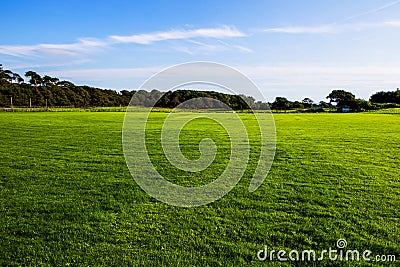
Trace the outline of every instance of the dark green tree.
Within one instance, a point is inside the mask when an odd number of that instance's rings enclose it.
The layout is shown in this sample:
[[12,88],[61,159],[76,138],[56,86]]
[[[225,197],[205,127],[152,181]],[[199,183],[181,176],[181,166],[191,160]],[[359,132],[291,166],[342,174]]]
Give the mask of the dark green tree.
[[385,91],[378,92],[374,94],[370,97],[370,102],[377,103],[393,103],[400,104],[400,90],[398,87],[396,91],[389,91],[385,92]]
[[329,103],[322,101],[320,101],[318,105],[320,106],[318,107],[325,108],[332,108],[332,105]]
[[292,104],[287,98],[283,97],[276,97],[275,101],[272,104],[272,109],[277,110],[287,110],[291,108]]
[[342,90],[333,90],[326,98],[330,100],[329,102],[331,103],[334,102],[338,107],[341,106],[349,106],[354,103],[355,99],[355,95],[349,92]]
[[58,78],[53,78],[47,75],[46,75],[42,78],[42,82],[44,86],[51,86],[56,84],[60,81],[59,80]]
[[25,74],[26,77],[30,78],[29,83],[32,85],[37,86],[41,85],[43,81],[42,80],[41,76],[35,72],[33,71],[27,71]]
[[303,104],[305,108],[311,108],[314,102],[313,100],[307,97],[302,100],[302,104]]
[[23,82],[24,82],[24,80],[19,74],[15,73],[13,73],[13,80],[17,82],[19,84]]

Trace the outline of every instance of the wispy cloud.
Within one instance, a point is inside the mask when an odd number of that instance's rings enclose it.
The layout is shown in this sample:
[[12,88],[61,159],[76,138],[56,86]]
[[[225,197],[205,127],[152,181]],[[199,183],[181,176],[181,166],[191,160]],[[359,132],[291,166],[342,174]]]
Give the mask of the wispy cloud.
[[54,71],[48,72],[48,74],[65,79],[94,81],[114,79],[125,79],[128,77],[142,78],[144,79],[164,69],[167,66],[157,66],[153,67],[127,68],[106,68],[86,69],[66,70],[58,71]]
[[385,26],[396,27],[400,27],[400,21],[385,21],[387,22],[383,22],[384,27]]
[[83,38],[78,40],[78,42],[67,44],[48,44],[26,45],[0,45],[0,54],[2,54],[19,57],[32,56],[46,56],[44,55],[53,56],[78,56],[98,48],[106,47],[107,43],[101,40],[96,39],[92,38]]
[[378,7],[361,13],[350,16],[343,20],[342,22],[346,22],[358,18],[376,13],[381,11],[398,4],[400,3],[400,0],[396,0],[396,1],[391,2]]
[[342,66],[328,66],[298,65],[276,66],[267,66],[263,65],[257,66],[247,66],[237,66],[238,69],[243,72],[252,77],[259,78],[268,76],[281,75],[288,77],[289,76],[296,75],[296,77],[302,77],[302,75],[311,75],[315,76],[320,75],[362,75],[394,75],[400,73],[400,67],[398,66],[353,66],[344,67]]
[[203,28],[191,30],[173,30],[161,32],[157,32],[151,33],[141,34],[126,36],[116,35],[110,36],[110,39],[118,43],[127,43],[146,44],[150,44],[161,41],[172,40],[186,39],[195,38],[223,38],[242,37],[246,36],[245,34],[234,27],[230,26],[224,26],[216,28]]
[[[161,32],[147,33],[127,36],[113,35],[103,39],[89,38],[78,39],[75,43],[63,44],[51,44],[47,43],[31,45],[0,45],[0,54],[11,56],[24,58],[29,57],[38,58],[42,57],[49,58],[69,58],[87,55],[95,51],[116,45],[120,43],[134,43],[142,45],[149,45],[158,42],[171,40],[180,41],[190,41],[197,42],[197,46],[208,51],[215,51],[219,50],[223,47],[235,48],[241,51],[248,52],[250,49],[244,47],[224,44],[210,45],[194,40],[203,39],[221,39],[247,36],[235,27],[231,26],[222,26],[213,28],[202,28],[187,30],[172,30]],[[200,49],[190,49],[179,43],[176,50],[188,53],[194,53]]]
[[188,43],[196,45],[197,48],[206,51],[212,51],[221,50],[221,46],[220,45],[210,44],[207,43],[194,40],[188,40]]
[[279,27],[263,29],[262,31],[265,32],[277,33],[298,34],[317,34],[328,33],[332,33],[337,31],[337,28],[333,25],[321,25],[317,26],[297,26]]
[[350,16],[342,20],[331,23],[320,25],[312,25],[308,26],[302,25],[294,25],[282,27],[277,27],[262,29],[262,32],[276,33],[295,34],[319,34],[334,33],[338,33],[351,30],[363,30],[374,27],[400,27],[400,21],[388,21],[369,23],[361,22],[355,23],[351,23],[350,21],[366,16],[374,14],[389,8],[398,4],[400,4],[400,0],[396,0],[372,9]]
[[233,50],[237,50],[248,53],[252,53],[254,51],[247,47],[245,47],[240,45],[230,44],[221,40],[218,40],[218,42],[225,46],[225,47],[235,49]]
[[206,53],[210,52],[223,51],[238,51],[246,53],[252,53],[253,51],[249,48],[239,45],[233,44],[223,41],[219,39],[213,41],[212,43],[208,42],[200,41],[192,39],[188,39],[186,43],[186,45],[182,44],[177,45],[173,46],[174,49],[188,54],[193,54],[201,52]]
[[279,27],[262,29],[261,32],[272,33],[297,34],[327,34],[340,33],[350,31],[356,31],[367,30],[373,28],[400,28],[400,20],[396,21],[397,20],[393,21],[374,22],[368,23],[350,23],[338,24],[334,23],[330,24],[309,26],[297,26]]

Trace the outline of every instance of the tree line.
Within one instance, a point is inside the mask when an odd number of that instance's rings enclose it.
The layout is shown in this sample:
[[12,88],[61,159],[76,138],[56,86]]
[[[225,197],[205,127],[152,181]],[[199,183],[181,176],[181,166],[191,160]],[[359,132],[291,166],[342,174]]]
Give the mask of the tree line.
[[150,92],[142,90],[136,91],[123,90],[119,92],[107,89],[102,89],[84,85],[85,86],[76,85],[69,81],[61,81],[57,78],[46,75],[42,77],[34,71],[27,71],[25,75],[27,82],[20,74],[4,69],[0,63],[0,107],[21,106],[36,106],[40,107],[49,106],[67,106],[80,108],[95,107],[110,107],[131,105],[149,107],[154,106],[168,108],[173,108],[191,99],[197,98],[196,102],[191,102],[184,107],[191,108],[199,107],[204,108],[223,108],[224,106],[217,102],[209,99],[216,99],[235,110],[241,110],[250,108],[262,110],[270,108],[274,110],[287,110],[300,109],[314,111],[346,107],[353,111],[359,111],[391,107],[400,107],[400,90],[378,92],[372,95],[368,101],[356,98],[353,93],[342,90],[334,90],[326,97],[329,102],[322,101],[315,103],[311,98],[305,98],[300,101],[291,101],[284,97],[277,97],[273,103],[267,103],[256,101],[252,96],[226,94],[212,91],[179,90],[175,91],[162,92],[154,89]]

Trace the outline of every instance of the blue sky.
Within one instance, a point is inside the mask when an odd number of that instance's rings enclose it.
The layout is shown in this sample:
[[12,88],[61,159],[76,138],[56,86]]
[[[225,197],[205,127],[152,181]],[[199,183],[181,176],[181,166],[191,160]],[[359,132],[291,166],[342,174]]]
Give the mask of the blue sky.
[[6,68],[21,73],[31,69],[41,74],[47,74],[69,80],[75,83],[115,89],[136,89],[150,76],[171,65],[192,61],[213,61],[233,66],[247,75],[257,84],[269,101],[278,96],[285,96],[292,100],[310,97],[317,102],[321,100],[333,89],[342,88],[353,92],[358,97],[367,99],[372,93],[382,90],[392,90],[400,86],[400,1],[380,0],[346,1],[339,0],[269,1],[220,1],[74,1],[15,1],[2,2],[2,17],[0,43],[0,62]]

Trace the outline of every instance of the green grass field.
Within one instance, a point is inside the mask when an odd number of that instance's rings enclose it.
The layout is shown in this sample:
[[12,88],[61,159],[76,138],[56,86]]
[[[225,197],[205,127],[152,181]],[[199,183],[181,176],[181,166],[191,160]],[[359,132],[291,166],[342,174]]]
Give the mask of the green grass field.
[[[338,238],[346,238],[349,249],[371,250],[374,254],[396,255],[400,262],[400,152],[400,116],[391,114],[278,114],[274,116],[277,130],[277,147],[275,159],[269,175],[261,187],[253,193],[247,192],[257,153],[253,152],[245,175],[236,187],[222,199],[205,206],[193,208],[181,208],[167,205],[148,196],[134,181],[127,168],[122,150],[121,135],[124,114],[120,112],[59,112],[55,113],[0,113],[0,128],[2,135],[0,152],[0,266],[250,266],[283,266],[281,262],[260,262],[255,255],[266,245],[271,249],[299,250],[308,249],[322,250],[335,247]],[[219,173],[228,159],[220,152],[210,170],[186,180],[166,165],[157,143],[158,128],[165,113],[153,114],[154,124],[149,129],[150,142],[149,149],[152,159],[170,180],[187,185],[208,183]],[[186,131],[181,138],[182,150],[188,158],[196,158],[198,137],[207,126],[201,119],[191,125],[197,134]],[[225,135],[218,135],[220,128],[211,133],[222,152],[230,146]],[[249,129],[254,126],[250,114],[240,114]],[[339,266],[356,266],[355,262],[335,262]],[[332,262],[325,260],[319,266],[333,266]],[[253,142],[252,151],[257,151],[257,143]]]

